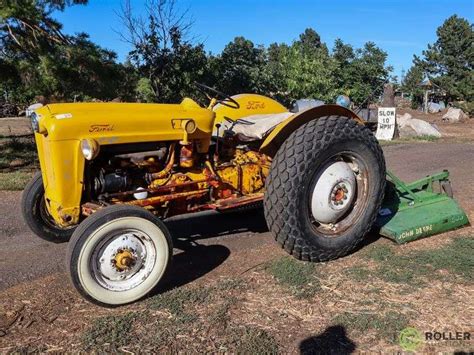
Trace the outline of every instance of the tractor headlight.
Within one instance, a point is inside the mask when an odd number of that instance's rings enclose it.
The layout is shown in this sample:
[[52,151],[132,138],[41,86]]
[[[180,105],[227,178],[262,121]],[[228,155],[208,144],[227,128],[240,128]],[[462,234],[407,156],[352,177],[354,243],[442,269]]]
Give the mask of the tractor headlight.
[[32,112],[30,116],[31,121],[31,125],[33,130],[35,133],[39,133],[39,119],[38,114],[37,114],[34,112]]
[[39,134],[47,135],[47,131],[45,127],[41,123],[41,115],[33,111],[30,115],[30,120],[33,132],[36,133],[41,133]]
[[99,153],[100,147],[99,143],[96,140],[92,139],[82,139],[80,144],[82,153],[85,159],[90,160],[96,158]]
[[188,120],[184,122],[184,127],[183,127],[188,134],[191,134],[195,132],[197,127],[196,124],[194,120]]

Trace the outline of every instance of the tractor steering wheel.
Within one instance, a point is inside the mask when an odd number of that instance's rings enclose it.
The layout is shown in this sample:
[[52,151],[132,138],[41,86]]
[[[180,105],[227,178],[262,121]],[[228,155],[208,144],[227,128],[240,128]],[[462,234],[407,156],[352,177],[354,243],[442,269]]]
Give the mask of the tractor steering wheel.
[[215,89],[206,85],[201,83],[195,82],[196,88],[201,92],[211,101],[214,99],[216,103],[219,103],[225,106],[235,109],[239,109],[240,107],[239,103],[229,95]]

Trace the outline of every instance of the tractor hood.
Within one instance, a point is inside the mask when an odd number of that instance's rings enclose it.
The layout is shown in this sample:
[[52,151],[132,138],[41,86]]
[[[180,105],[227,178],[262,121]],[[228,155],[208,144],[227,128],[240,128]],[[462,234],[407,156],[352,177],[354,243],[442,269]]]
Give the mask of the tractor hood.
[[86,138],[94,138],[102,144],[112,144],[142,141],[159,141],[180,139],[182,132],[181,121],[191,119],[195,121],[197,128],[195,138],[211,134],[214,117],[214,112],[201,107],[191,99],[186,98],[179,104],[110,103],[79,103],[51,104],[35,110],[36,116],[33,116],[33,126],[37,125],[37,131],[51,141],[70,140],[78,140]]

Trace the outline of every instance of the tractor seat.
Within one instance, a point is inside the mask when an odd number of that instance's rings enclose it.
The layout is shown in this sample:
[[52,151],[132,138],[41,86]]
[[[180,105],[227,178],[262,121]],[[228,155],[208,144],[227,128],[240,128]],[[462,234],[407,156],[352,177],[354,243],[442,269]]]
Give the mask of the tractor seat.
[[[222,137],[226,131],[236,136],[239,140],[244,142],[260,140],[267,136],[278,124],[295,114],[291,112],[281,112],[283,113],[267,114],[260,114],[243,117],[235,120],[225,117],[225,121],[222,122],[219,131],[219,136]],[[217,129],[214,127],[213,136],[217,138]]]

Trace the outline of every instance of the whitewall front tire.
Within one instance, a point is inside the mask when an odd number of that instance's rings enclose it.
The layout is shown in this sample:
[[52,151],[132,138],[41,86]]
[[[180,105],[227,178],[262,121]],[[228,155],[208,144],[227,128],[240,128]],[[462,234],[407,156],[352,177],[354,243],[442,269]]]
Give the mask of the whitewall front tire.
[[157,286],[164,276],[170,262],[172,254],[172,243],[169,231],[163,223],[151,213],[142,208],[133,206],[118,205],[104,208],[86,219],[75,231],[69,244],[67,260],[71,279],[74,286],[85,298],[94,303],[106,306],[116,306],[134,302],[145,296]]

